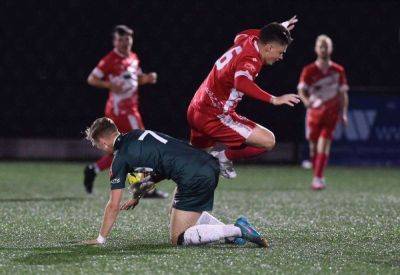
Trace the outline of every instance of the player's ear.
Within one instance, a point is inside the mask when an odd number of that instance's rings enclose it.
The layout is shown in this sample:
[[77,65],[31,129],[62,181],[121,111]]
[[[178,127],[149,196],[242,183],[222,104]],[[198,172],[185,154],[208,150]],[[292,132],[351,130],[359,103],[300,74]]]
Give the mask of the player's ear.
[[265,47],[265,51],[268,52],[270,52],[271,51],[273,46],[272,45],[271,43],[266,43],[264,47]]

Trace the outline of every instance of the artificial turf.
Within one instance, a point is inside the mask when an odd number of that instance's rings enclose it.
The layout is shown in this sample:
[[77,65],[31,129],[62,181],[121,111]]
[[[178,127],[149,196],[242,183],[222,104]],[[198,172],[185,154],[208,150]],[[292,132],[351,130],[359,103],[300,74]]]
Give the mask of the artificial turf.
[[[108,198],[109,186],[106,173],[101,174],[96,180],[94,196],[86,196],[81,182],[84,164],[79,163],[23,162],[0,162],[0,273],[86,273],[246,273],[250,274],[283,273],[400,273],[400,170],[385,168],[347,168],[329,167],[327,173],[328,189],[316,193],[309,189],[310,171],[293,166],[237,166],[238,178],[231,181],[221,180],[216,192],[213,215],[230,224],[240,215],[244,214],[271,242],[271,248],[267,250],[259,248],[252,244],[241,246],[217,244],[194,247],[172,247],[168,241],[168,208],[171,200],[142,200],[135,210],[120,213],[119,218],[105,246],[89,246],[75,245],[76,241],[97,237],[105,204]],[[159,185],[160,189],[171,192],[174,186],[173,182],[164,182]]]

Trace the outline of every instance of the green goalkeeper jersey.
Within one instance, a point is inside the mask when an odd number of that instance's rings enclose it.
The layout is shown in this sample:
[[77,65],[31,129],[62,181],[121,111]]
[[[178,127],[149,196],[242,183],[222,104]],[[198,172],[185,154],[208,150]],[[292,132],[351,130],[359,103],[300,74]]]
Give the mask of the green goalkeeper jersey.
[[121,189],[125,187],[125,182],[127,173],[141,167],[153,169],[154,173],[158,174],[168,179],[172,179],[178,184],[187,182],[187,179],[193,179],[198,171],[203,169],[203,166],[211,162],[215,164],[217,160],[209,154],[193,147],[186,142],[180,140],[161,133],[148,130],[139,130],[139,129],[118,136],[114,144],[114,158],[110,173],[111,189]]

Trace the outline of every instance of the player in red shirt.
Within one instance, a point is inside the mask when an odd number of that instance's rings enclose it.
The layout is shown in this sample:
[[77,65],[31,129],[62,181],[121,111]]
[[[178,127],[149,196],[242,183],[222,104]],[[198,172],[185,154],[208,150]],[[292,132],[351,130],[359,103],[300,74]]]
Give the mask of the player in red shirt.
[[[188,108],[187,116],[191,131],[191,136],[190,140],[193,146],[207,150],[220,160],[221,175],[227,178],[237,177],[232,165],[232,160],[254,156],[272,149],[275,144],[275,138],[273,133],[264,127],[246,118],[239,115],[234,111],[244,95],[275,105],[286,104],[292,106],[301,101],[296,94],[288,94],[276,97],[261,89],[254,81],[263,65],[271,65],[282,59],[285,52],[292,39],[289,32],[297,21],[296,16],[282,24],[276,23],[268,24],[260,30],[258,29],[247,30],[238,34],[234,40],[234,45],[218,59],[207,77],[196,92]],[[218,142],[224,144],[227,148],[222,151],[212,151],[213,145]]]
[[327,164],[332,140],[332,136],[338,121],[341,119],[346,127],[347,123],[348,93],[349,88],[347,82],[344,68],[331,60],[331,56],[333,48],[332,41],[327,35],[321,35],[316,38],[315,51],[317,55],[317,60],[303,68],[298,86],[298,92],[307,110],[306,121],[306,137],[309,142],[310,161],[311,160],[314,173],[314,177],[311,186],[313,190],[321,190],[325,188],[324,171]]
[[[88,77],[88,81],[89,85],[100,88],[109,90],[109,96],[105,108],[105,116],[113,120],[117,126],[120,132],[125,133],[135,129],[144,129],[144,127],[139,110],[138,91],[138,86],[146,84],[155,84],[157,80],[157,74],[154,72],[147,74],[143,73],[140,67],[138,56],[131,50],[133,43],[133,30],[124,25],[117,25],[112,32],[114,49],[104,57],[100,61]],[[97,173],[110,167],[113,159],[113,155],[105,155],[96,162],[87,166],[84,172],[84,185],[87,192],[92,193],[93,184]],[[163,198],[168,195],[160,191],[155,191],[145,197]]]

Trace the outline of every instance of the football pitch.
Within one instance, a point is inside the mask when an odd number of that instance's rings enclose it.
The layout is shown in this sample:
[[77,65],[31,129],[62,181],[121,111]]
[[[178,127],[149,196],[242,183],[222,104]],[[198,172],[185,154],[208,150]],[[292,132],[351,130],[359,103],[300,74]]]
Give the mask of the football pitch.
[[[121,212],[118,220],[105,247],[76,246],[75,241],[97,237],[109,188],[107,173],[102,173],[96,180],[94,196],[85,196],[81,181],[84,163],[21,162],[0,162],[0,273],[32,273],[36,274],[73,273],[87,274],[118,273],[243,273],[254,274],[277,273],[363,273],[400,273],[400,170],[384,168],[343,168],[327,167],[328,188],[321,192],[313,192],[309,189],[310,171],[292,166],[237,166],[238,178],[231,181],[221,180],[216,192],[213,215],[230,224],[240,215],[244,214],[271,242],[271,248],[267,250],[256,247],[252,244],[241,246],[217,244],[194,247],[172,247],[168,241],[168,223],[167,212],[171,200],[142,200],[135,210]],[[172,182],[164,182],[159,185],[160,189],[172,192],[174,186]]]

